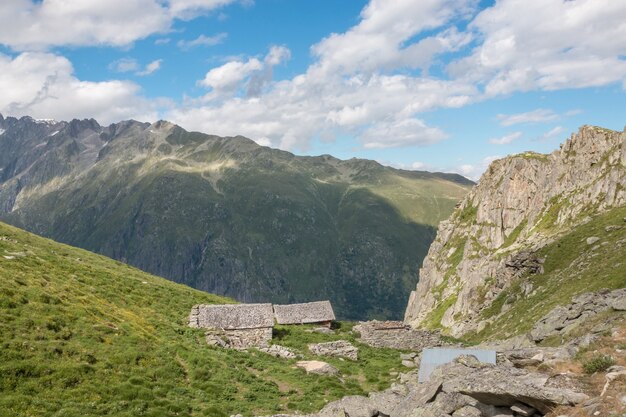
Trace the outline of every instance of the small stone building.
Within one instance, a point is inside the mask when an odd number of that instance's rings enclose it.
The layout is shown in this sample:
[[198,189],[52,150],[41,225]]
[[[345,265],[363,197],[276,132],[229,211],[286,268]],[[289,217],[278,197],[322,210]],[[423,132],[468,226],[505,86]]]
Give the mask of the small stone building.
[[316,323],[327,326],[330,326],[331,321],[335,320],[335,315],[330,301],[318,301],[316,302],[282,305],[273,305],[274,315],[278,324],[307,324]]
[[272,304],[266,303],[262,304],[237,304],[215,305],[197,305],[192,308],[189,319],[189,327],[207,329],[207,342],[212,345],[238,349],[245,349],[251,347],[268,347],[272,337],[272,330],[274,323]]

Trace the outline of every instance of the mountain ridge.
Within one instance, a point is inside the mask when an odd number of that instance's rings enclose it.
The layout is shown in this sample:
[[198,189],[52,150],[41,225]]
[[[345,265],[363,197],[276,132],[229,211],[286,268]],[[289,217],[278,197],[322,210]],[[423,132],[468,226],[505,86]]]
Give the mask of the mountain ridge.
[[434,235],[434,226],[449,214],[473,182],[458,175],[396,170],[373,161],[353,159],[343,161],[329,156],[303,157],[261,146],[242,136],[224,138],[185,130],[167,121],[148,123],[126,121],[102,127],[93,118],[66,122],[40,121],[25,117],[3,119],[0,127],[6,131],[0,136],[0,219],[33,232],[112,257],[158,275],[202,289],[246,301],[310,301],[315,298],[331,298],[341,318],[399,318],[409,292],[416,279],[418,267]]

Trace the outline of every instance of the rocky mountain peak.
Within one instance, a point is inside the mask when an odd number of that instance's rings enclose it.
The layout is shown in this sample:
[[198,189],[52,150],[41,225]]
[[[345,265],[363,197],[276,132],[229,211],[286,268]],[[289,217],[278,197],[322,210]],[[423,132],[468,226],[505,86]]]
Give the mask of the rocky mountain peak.
[[494,161],[471,192],[466,197],[448,220],[440,224],[435,241],[431,247],[420,272],[420,281],[411,296],[404,320],[414,326],[442,326],[450,329],[451,334],[458,335],[480,327],[478,313],[502,292],[520,272],[506,267],[507,261],[524,251],[532,253],[550,242],[564,232],[587,220],[591,216],[626,204],[626,133],[593,126],[583,126],[557,150],[548,155],[527,152]]

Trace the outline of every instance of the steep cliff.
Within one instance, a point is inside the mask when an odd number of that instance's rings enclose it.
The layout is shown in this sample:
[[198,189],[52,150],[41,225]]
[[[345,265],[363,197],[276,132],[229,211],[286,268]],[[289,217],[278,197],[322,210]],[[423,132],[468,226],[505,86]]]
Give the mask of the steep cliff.
[[[539,316],[550,307],[588,288],[626,286],[626,265],[619,261],[626,256],[626,230],[623,219],[626,214],[626,133],[590,126],[584,126],[556,151],[549,155],[525,153],[494,161],[476,186],[459,205],[447,221],[442,222],[420,272],[420,280],[410,299],[405,315],[405,322],[415,327],[443,328],[453,336],[479,333],[506,337],[525,329],[524,321]],[[517,301],[534,299],[525,312],[516,311],[517,316],[511,315]],[[501,333],[505,322],[518,321],[518,326]]]

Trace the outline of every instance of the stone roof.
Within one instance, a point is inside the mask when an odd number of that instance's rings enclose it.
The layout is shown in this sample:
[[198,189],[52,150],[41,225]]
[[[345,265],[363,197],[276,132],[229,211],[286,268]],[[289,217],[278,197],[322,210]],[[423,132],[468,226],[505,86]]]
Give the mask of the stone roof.
[[278,324],[300,324],[326,322],[335,320],[334,312],[330,301],[317,301],[317,302],[283,305],[274,305],[274,315]]
[[273,327],[274,323],[272,304],[267,303],[261,304],[237,304],[215,305],[198,305],[193,307],[190,316],[190,326],[204,328],[218,328],[227,330],[244,329],[251,329]]

